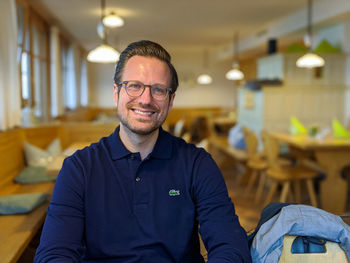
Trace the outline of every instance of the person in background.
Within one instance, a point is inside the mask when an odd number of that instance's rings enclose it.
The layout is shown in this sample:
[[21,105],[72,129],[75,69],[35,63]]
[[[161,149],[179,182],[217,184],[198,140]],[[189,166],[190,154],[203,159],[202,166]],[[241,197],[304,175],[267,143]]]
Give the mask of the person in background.
[[113,134],[70,156],[65,161],[57,179],[34,262],[140,262],[165,263],[169,262],[194,263],[205,262],[200,252],[199,231],[208,252],[208,262],[251,262],[246,233],[240,225],[220,170],[207,152],[165,132],[161,127],[172,107],[178,85],[177,73],[171,62],[171,57],[163,47],[153,42],[144,40],[132,43],[123,51],[117,64],[114,79],[114,98],[120,123]]

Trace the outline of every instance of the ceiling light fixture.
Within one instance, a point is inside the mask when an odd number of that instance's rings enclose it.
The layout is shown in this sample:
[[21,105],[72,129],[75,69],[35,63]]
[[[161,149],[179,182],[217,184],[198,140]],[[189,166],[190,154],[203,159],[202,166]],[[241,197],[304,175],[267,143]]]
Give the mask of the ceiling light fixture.
[[106,44],[102,44],[90,51],[87,57],[87,59],[89,62],[100,63],[116,63],[119,59],[120,53],[116,50],[110,46]]
[[124,25],[124,21],[121,17],[117,16],[115,12],[112,11],[112,12],[103,18],[103,24],[107,27],[111,28],[120,27]]
[[[120,53],[112,47],[107,44],[107,31],[103,29],[102,31],[101,29],[102,37],[102,44],[97,47],[89,52],[87,58],[88,62],[101,63],[116,63],[119,59]],[[103,20],[104,16],[104,14],[105,0],[101,0],[101,21]]]
[[[197,83],[201,85],[207,85],[211,84],[213,80],[211,76],[209,74],[203,73],[204,74],[200,74],[197,79]],[[204,53],[204,70],[206,70],[208,65],[208,54],[206,50]]]
[[241,80],[245,77],[244,76],[243,72],[239,69],[238,54],[238,33],[234,34],[233,49],[234,59],[233,64],[233,68],[229,71],[226,73],[225,77],[229,80]]
[[321,57],[318,55],[314,53],[312,53],[312,6],[312,0],[308,0],[308,16],[307,33],[304,38],[304,42],[307,48],[308,48],[308,52],[297,60],[296,62],[296,66],[299,67],[304,68],[308,68],[321,67],[325,65],[325,60]]

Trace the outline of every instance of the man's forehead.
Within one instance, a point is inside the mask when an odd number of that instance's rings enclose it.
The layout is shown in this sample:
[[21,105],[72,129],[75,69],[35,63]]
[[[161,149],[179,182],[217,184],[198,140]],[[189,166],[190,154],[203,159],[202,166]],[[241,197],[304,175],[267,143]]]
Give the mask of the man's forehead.
[[171,77],[171,72],[169,67],[166,62],[163,61],[156,57],[135,55],[128,59],[126,63],[122,74],[122,79],[123,77],[124,79],[125,75],[133,74],[152,74],[167,76]]

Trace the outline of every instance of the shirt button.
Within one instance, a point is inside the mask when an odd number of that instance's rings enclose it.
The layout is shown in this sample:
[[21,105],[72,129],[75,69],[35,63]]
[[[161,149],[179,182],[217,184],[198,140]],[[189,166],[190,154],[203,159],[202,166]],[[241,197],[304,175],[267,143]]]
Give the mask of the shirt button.
[[140,177],[136,177],[136,182],[139,182],[141,180]]
[[134,160],[135,158],[134,154],[133,156],[132,154],[130,157],[131,160]]

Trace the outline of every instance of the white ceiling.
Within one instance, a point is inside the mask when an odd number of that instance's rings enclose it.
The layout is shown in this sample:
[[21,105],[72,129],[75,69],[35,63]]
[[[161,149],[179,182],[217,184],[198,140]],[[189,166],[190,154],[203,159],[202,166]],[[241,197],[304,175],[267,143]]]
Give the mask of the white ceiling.
[[[241,37],[249,35],[283,17],[306,7],[306,0],[296,0],[292,1],[282,0],[217,0],[211,1],[195,0],[106,0],[106,11],[115,11],[125,19],[125,27],[111,30],[109,38],[110,43],[122,46],[132,41],[142,39],[149,39],[157,41],[168,47],[175,48],[202,47],[232,42],[233,31],[239,31]],[[56,19],[87,49],[91,49],[99,43],[96,27],[100,18],[100,0],[35,0],[34,2],[43,6]]]
[[[307,0],[223,0],[171,0],[106,0],[106,11],[116,11],[125,21],[125,25],[121,28],[109,30],[108,42],[120,51],[130,42],[142,39],[148,39],[158,42],[166,47],[171,52],[185,50],[191,50],[231,45],[234,32],[239,32],[240,40],[266,30],[269,26],[294,13],[306,10]],[[87,51],[97,46],[101,41],[98,36],[96,28],[100,20],[100,0],[30,0],[42,10],[44,15],[51,17],[67,30]],[[331,0],[314,0],[314,4],[318,2],[325,2]],[[305,23],[306,27],[306,11],[305,13]]]

